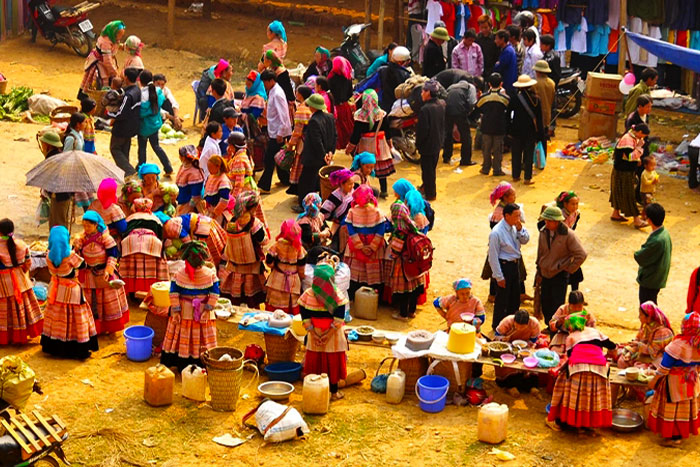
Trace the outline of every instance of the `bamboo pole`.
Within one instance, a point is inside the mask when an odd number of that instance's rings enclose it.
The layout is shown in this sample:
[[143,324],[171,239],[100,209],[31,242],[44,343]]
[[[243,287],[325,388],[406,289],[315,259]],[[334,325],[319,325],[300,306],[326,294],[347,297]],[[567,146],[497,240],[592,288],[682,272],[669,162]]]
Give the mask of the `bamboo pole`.
[[[628,55],[627,38],[624,33],[620,39],[618,50],[618,74],[624,75],[626,68],[626,60]],[[620,0],[620,25],[619,23],[620,28],[626,27],[627,21],[627,0]],[[630,67],[633,65],[630,63]]]
[[384,28],[385,4],[386,0],[379,0],[378,30],[377,49],[383,49],[384,33]]
[[[364,32],[364,48],[366,52],[370,49],[371,41],[371,28],[367,28]],[[365,0],[365,19],[364,17],[365,24],[371,23],[371,5],[370,0]]]

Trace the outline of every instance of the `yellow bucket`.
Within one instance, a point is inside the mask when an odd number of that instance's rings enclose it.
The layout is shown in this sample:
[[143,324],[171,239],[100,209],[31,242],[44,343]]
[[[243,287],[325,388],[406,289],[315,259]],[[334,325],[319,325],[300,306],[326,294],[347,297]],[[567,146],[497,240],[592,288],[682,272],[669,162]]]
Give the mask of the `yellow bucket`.
[[170,307],[170,300],[169,296],[170,290],[170,282],[163,281],[152,284],[151,289],[151,293],[153,297],[153,304],[157,307]]

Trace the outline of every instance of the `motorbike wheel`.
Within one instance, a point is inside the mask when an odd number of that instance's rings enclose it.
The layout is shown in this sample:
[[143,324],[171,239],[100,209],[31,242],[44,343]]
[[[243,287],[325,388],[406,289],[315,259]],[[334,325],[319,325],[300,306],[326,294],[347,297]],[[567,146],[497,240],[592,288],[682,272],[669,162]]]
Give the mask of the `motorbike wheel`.
[[43,458],[42,458],[31,464],[32,467],[60,467],[59,463],[56,459],[49,455]]
[[393,137],[392,142],[395,148],[400,152],[403,159],[411,163],[416,164],[420,163],[420,155],[415,146],[415,131],[411,129],[403,131],[401,136]]
[[559,115],[558,116],[562,118],[571,118],[577,114],[582,104],[582,95],[575,87],[573,92],[576,92],[575,97],[571,99],[571,94],[566,92],[556,95],[556,108]]
[[72,27],[70,31],[70,35],[71,41],[70,46],[75,52],[77,54],[82,57],[87,57],[94,48],[94,43],[92,39],[88,35],[84,33],[77,27]]

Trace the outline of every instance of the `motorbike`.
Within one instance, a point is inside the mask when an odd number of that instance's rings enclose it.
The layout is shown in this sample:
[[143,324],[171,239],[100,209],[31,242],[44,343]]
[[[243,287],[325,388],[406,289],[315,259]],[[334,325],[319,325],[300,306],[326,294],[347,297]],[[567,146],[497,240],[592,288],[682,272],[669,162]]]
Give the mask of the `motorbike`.
[[374,60],[381,55],[381,51],[371,51],[365,52],[359,42],[359,35],[367,28],[371,26],[371,23],[353,24],[343,29],[344,35],[344,39],[340,46],[332,50],[332,55],[340,55],[348,59],[353,67],[355,79],[361,80],[365,78],[367,70]]
[[53,0],[30,0],[29,5],[32,22],[32,42],[36,42],[36,35],[40,32],[43,37],[51,42],[53,47],[60,42],[69,46],[77,54],[82,57],[87,57],[95,46],[96,38],[91,21],[88,18],[88,12],[98,7],[99,4],[86,1],[74,6],[70,7],[52,5]]
[[[5,429],[5,434],[0,437],[0,465],[9,466],[60,467],[56,457],[66,465],[70,465],[61,446],[68,438],[66,427],[57,416],[49,417],[44,416],[35,409],[32,413],[34,419],[30,418],[27,414],[16,411],[14,415],[10,412],[11,404],[0,398],[0,418]],[[38,382],[35,382],[32,391],[38,394],[43,394]]]
[[565,68],[562,71],[562,75],[556,89],[555,106],[555,115],[562,118],[570,118],[577,114],[582,104],[582,92],[580,88],[583,84],[581,77],[581,72],[579,69]]
[[393,146],[401,155],[403,159],[415,164],[420,163],[420,154],[416,147],[416,126],[418,118],[416,113],[406,117],[392,118],[389,124],[396,134],[391,140]]

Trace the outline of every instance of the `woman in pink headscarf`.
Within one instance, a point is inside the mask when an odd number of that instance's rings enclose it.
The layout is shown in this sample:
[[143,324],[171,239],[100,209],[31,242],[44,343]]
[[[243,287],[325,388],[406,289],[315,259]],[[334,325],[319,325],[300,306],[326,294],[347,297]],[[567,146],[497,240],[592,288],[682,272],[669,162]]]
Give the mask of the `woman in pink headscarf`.
[[100,184],[97,193],[97,199],[90,204],[88,210],[96,211],[104,221],[108,228],[111,235],[119,245],[127,227],[126,217],[124,212],[118,203],[117,194],[118,183],[112,178],[105,178]]
[[344,150],[348,143],[353,130],[354,118],[354,109],[349,102],[353,94],[353,88],[352,84],[353,74],[353,70],[352,66],[348,60],[340,55],[332,59],[332,68],[328,76],[328,80],[335,107],[336,126],[338,138],[336,148]]
[[[223,96],[224,99],[230,100],[234,100],[234,91],[232,86],[230,82],[233,72],[233,68],[228,61],[224,59],[220,59],[218,63],[213,68],[213,72],[214,79],[219,78],[224,80],[226,84],[226,91]],[[211,84],[207,91],[207,96],[211,96]]]
[[640,305],[639,313],[640,329],[633,341],[620,345],[617,350],[617,363],[619,368],[626,368],[632,366],[659,367],[665,346],[670,343],[674,336],[669,320],[659,307],[653,301],[648,301]]
[[304,275],[306,252],[301,241],[301,228],[294,219],[287,219],[281,224],[280,234],[276,237],[276,241],[267,254],[265,262],[271,270],[266,282],[266,309],[272,311],[279,309],[291,314],[298,314],[299,310],[297,302],[301,294],[301,286]]

